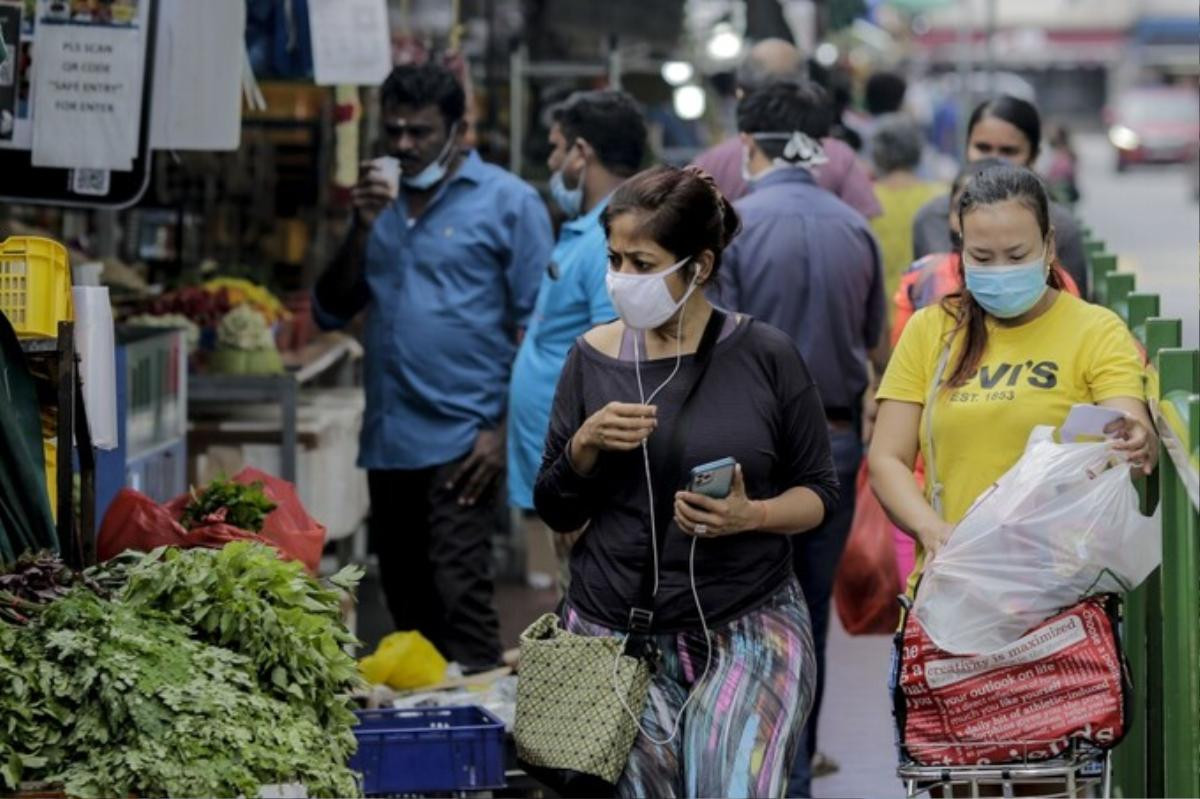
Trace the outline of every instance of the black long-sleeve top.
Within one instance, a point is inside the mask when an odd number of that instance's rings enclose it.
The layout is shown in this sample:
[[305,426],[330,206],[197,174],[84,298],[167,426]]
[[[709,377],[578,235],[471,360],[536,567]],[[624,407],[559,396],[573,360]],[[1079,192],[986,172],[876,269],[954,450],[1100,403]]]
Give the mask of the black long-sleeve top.
[[[742,466],[750,499],[768,499],[801,485],[820,495],[828,511],[836,500],[838,488],[822,401],[798,350],[787,336],[766,324],[745,317],[734,331],[716,344],[707,373],[691,400],[679,474],[663,474],[678,409],[697,368],[694,356],[684,356],[680,372],[655,400],[659,425],[648,441],[655,505],[670,507],[694,466],[731,456]],[[572,551],[569,602],[584,617],[618,630],[627,628],[629,610],[637,598],[645,564],[650,557],[650,508],[641,449],[626,453],[603,452],[590,476],[579,475],[569,460],[568,442],[586,419],[609,402],[640,402],[633,363],[605,356],[581,338],[569,354],[557,387],[543,459],[533,494],[537,511],[550,527],[563,533],[588,527]],[[765,602],[793,572],[789,537],[770,533],[750,532],[698,541],[694,574],[706,621],[711,625],[734,619]],[[655,632],[678,632],[700,627],[689,580],[688,561],[691,540],[672,520],[666,531],[653,626]],[[671,374],[674,357],[641,363],[643,385],[650,392]]]

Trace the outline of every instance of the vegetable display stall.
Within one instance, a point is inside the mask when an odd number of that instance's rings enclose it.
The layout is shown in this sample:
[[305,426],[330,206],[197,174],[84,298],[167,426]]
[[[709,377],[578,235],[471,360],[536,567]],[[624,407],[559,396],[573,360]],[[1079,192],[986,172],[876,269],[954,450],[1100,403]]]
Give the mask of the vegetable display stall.
[[147,554],[129,553],[79,574],[49,555],[26,557],[0,580],[0,791],[15,791],[28,782],[50,783],[71,796],[258,796],[262,785],[300,783],[313,796],[354,796],[360,788],[347,763],[355,747],[351,693],[361,684],[356,665],[345,649],[354,641],[339,617],[342,591],[352,592],[362,573],[350,567],[321,583],[307,574],[301,564],[280,559],[276,551],[257,542],[239,541],[218,549],[159,549]]

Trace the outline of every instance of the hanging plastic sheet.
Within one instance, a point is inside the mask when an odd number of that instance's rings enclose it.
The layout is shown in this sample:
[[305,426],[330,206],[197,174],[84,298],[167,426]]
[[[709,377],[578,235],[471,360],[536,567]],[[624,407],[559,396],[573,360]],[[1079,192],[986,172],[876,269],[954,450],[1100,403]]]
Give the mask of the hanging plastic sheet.
[[0,313],[0,563],[11,562],[24,552],[45,549],[58,552],[59,546],[47,495],[41,421],[34,383],[18,340],[7,318]]

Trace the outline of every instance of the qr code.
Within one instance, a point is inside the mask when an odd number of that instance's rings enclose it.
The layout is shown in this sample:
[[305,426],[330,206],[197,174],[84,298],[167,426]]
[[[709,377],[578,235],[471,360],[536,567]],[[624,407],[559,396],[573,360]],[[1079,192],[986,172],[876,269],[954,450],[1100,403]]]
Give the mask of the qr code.
[[72,191],[77,194],[91,196],[105,196],[109,194],[111,172],[106,170],[88,169],[76,169],[72,171],[71,184]]

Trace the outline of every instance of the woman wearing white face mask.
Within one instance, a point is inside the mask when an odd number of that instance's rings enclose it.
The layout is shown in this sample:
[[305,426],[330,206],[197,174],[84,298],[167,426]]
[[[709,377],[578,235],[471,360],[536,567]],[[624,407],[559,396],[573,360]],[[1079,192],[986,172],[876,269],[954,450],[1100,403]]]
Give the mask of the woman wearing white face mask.
[[[878,392],[880,404],[869,455],[872,488],[895,522],[918,541],[918,559],[908,585],[914,587],[927,555],[936,554],[975,499],[1018,460],[1035,425],[1061,426],[1074,403],[1096,404],[1124,411],[1125,417],[1107,428],[1115,450],[1125,456],[1136,470],[1150,474],[1157,456],[1157,441],[1144,399],[1142,362],[1129,331],[1115,314],[1064,292],[1058,274],[1046,266],[1055,259],[1055,235],[1050,223],[1047,192],[1038,177],[1025,168],[1001,164],[982,171],[965,186],[957,206],[962,238],[962,289],[916,313],[906,325]],[[918,451],[928,465],[933,452],[940,490],[935,498],[931,484],[922,492],[912,473]]]
[[[617,189],[604,216],[610,251],[609,292],[622,321],[593,329],[576,343],[562,371],[534,499],[539,514],[556,531],[587,530],[571,554],[571,585],[561,614],[568,630],[581,635],[646,635],[660,654],[639,734],[616,792],[624,796],[781,796],[812,695],[815,670],[807,610],[791,569],[789,535],[814,528],[836,498],[836,483],[822,404],[796,347],[784,334],[762,323],[713,309],[703,290],[719,267],[721,252],[739,228],[736,213],[704,172],[659,167],[635,176]],[[713,499],[683,490],[692,467],[724,458],[737,460],[727,498]]]

